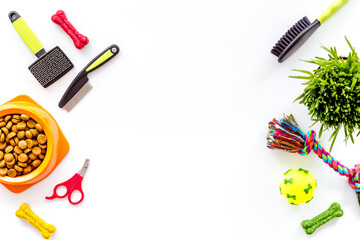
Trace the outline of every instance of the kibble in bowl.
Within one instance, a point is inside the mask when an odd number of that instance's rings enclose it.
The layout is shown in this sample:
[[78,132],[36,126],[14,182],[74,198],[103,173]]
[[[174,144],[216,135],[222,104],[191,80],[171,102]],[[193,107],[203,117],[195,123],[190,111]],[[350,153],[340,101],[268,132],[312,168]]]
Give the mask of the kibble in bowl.
[[19,193],[27,189],[45,178],[54,170],[67,154],[69,150],[69,144],[55,119],[42,107],[29,97],[25,95],[20,95],[0,106],[0,132],[0,170],[0,183],[12,192]]
[[39,167],[45,157],[47,150],[47,138],[42,126],[36,121],[26,114],[11,114],[0,117],[0,176],[2,177],[6,176],[15,177],[28,174]]

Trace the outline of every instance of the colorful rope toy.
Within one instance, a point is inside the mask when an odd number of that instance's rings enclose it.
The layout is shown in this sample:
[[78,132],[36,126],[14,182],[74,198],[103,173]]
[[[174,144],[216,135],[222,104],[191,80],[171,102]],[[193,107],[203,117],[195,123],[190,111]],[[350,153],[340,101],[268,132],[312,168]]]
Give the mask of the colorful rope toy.
[[89,40],[87,37],[79,33],[75,28],[68,20],[64,11],[60,10],[59,10],[51,17],[52,21],[60,26],[70,37],[73,41],[75,46],[77,49],[82,49],[87,43],[88,45]]
[[269,122],[269,132],[267,138],[267,147],[270,149],[279,149],[293,153],[298,153],[301,155],[307,155],[312,151],[316,153],[326,164],[336,172],[343,176],[347,176],[349,185],[356,191],[359,204],[360,206],[360,177],[359,179],[360,164],[356,164],[354,168],[349,168],[345,166],[339,162],[326,151],[316,140],[316,134],[314,131],[310,131],[306,134],[301,130],[292,115],[289,115],[279,120],[274,119]]

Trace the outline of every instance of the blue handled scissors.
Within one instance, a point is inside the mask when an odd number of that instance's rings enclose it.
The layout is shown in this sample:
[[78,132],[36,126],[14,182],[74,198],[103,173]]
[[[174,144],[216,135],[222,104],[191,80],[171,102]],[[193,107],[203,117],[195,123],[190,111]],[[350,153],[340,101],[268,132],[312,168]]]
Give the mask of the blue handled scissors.
[[[84,198],[84,194],[82,190],[81,184],[83,179],[83,177],[88,167],[90,160],[86,159],[83,166],[80,171],[73,176],[73,177],[66,181],[62,183],[57,184],[54,188],[53,193],[53,195],[49,197],[44,197],[49,200],[56,198],[63,198],[67,196],[70,203],[74,205],[79,204]],[[81,199],[76,202],[72,202],[71,196],[74,191],[79,191],[81,195]],[[59,195],[57,194],[57,190],[59,186],[63,186],[67,189],[65,194],[63,195]]]

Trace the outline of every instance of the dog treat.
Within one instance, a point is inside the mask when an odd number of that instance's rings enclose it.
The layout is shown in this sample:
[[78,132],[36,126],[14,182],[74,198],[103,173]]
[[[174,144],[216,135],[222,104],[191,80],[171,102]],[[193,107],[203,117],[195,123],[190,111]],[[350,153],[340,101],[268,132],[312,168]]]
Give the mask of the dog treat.
[[49,239],[53,234],[56,230],[56,228],[54,225],[50,224],[47,223],[35,214],[26,203],[23,203],[20,207],[16,212],[16,216],[25,220],[35,227],[40,232],[44,239]]
[[311,219],[302,221],[301,224],[307,234],[312,234],[318,228],[326,223],[332,219],[343,216],[343,211],[338,203],[335,202],[331,204],[331,205],[327,210],[322,213]]
[[0,176],[3,177],[5,176],[14,177],[27,174],[37,168],[45,157],[47,146],[47,139],[42,127],[36,121],[25,114],[18,115],[14,114],[12,115],[8,115],[0,118],[0,126],[4,126],[0,130]]
[[76,48],[78,49],[82,49],[89,41],[87,37],[79,33],[75,28],[68,20],[64,11],[60,10],[59,10],[51,17],[52,21],[60,26],[70,37],[73,41]]

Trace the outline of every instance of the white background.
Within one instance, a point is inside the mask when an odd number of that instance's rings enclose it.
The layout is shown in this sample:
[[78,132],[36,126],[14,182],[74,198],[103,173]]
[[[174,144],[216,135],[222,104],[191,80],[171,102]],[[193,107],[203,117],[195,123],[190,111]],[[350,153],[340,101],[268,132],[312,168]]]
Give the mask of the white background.
[[[0,211],[1,239],[41,239],[40,233],[28,224],[15,216],[15,212],[24,201],[42,218],[58,228],[52,239],[124,239],[128,240],[167,239],[258,239],[272,237],[278,239],[303,239],[307,237],[300,225],[301,220],[312,218],[329,207],[332,202],[339,202],[345,212],[343,217],[332,221],[316,231],[310,238],[323,239],[338,236],[353,238],[360,221],[360,211],[354,191],[347,185],[347,179],[335,173],[314,154],[305,157],[295,154],[267,150],[266,145],[267,124],[273,117],[280,118],[285,113],[292,113],[304,131],[310,130],[311,122],[305,107],[292,101],[303,91],[302,81],[288,78],[294,68],[312,70],[311,66],[298,60],[326,55],[319,45],[337,46],[339,52],[347,55],[349,51],[344,38],[345,34],[355,47],[360,49],[360,1],[350,1],[321,27],[290,59],[280,65],[269,51],[287,29],[305,15],[312,21],[333,1],[289,0],[254,0],[250,1],[218,0],[148,1],[142,0],[120,1],[31,1],[20,0],[1,3],[0,14],[1,81],[0,104],[20,94],[27,94],[52,114],[59,124],[70,144],[70,152],[49,177],[22,193],[16,195],[0,185]],[[8,19],[8,13],[15,9],[34,31],[47,51],[58,44],[75,65],[74,69],[48,88],[43,89],[26,68],[37,59],[22,41]],[[77,73],[96,55],[114,42],[122,49],[119,55],[89,76],[93,88],[70,113],[57,107],[60,98]],[[317,180],[318,184],[313,201],[305,205],[292,206],[279,193],[279,184],[286,169],[299,167],[307,169]],[[73,206],[65,199],[45,200],[55,185],[68,179],[80,169],[86,157],[91,161],[83,182],[84,200],[79,206]],[[51,21],[51,16],[59,9],[64,10],[73,26],[91,40],[81,51],[75,48],[69,36],[58,26]],[[345,145],[340,136],[331,154],[350,167],[359,162],[359,141]],[[329,131],[319,141],[325,148],[329,148]],[[320,125],[314,125],[311,129],[318,131]]]

